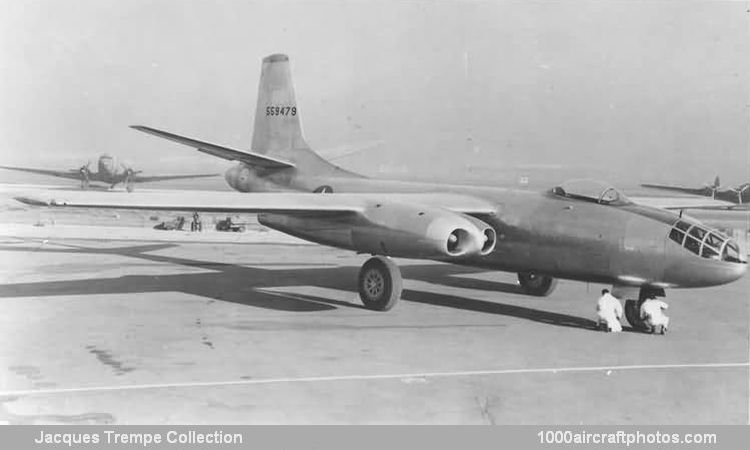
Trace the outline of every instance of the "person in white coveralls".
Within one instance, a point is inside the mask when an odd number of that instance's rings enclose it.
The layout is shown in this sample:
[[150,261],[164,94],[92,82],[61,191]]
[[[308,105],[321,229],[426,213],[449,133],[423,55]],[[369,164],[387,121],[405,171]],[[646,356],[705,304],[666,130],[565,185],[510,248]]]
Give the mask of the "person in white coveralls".
[[648,329],[649,332],[654,333],[660,326],[660,333],[664,334],[667,332],[670,318],[663,313],[668,308],[668,304],[663,301],[659,300],[652,296],[646,299],[641,306],[640,311],[640,317]]
[[602,330],[612,332],[618,332],[622,331],[622,326],[620,320],[623,313],[623,309],[619,300],[611,294],[608,289],[603,289],[601,297],[597,301],[598,328]]

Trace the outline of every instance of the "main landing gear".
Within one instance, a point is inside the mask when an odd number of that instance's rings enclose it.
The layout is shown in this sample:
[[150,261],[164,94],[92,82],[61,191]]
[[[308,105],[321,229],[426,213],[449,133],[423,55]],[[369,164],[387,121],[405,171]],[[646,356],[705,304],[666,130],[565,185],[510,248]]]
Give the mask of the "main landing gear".
[[[396,264],[389,258],[384,256],[375,256],[366,261],[360,270],[358,278],[358,287],[359,295],[364,305],[369,309],[380,311],[387,311],[393,308],[400,298],[402,291],[402,280],[400,270]],[[528,272],[518,274],[519,283],[526,294],[537,296],[547,296],[556,288],[557,280],[550,276]]]
[[387,311],[394,307],[400,298],[402,291],[402,280],[400,270],[398,267],[390,258],[382,256],[375,256],[366,261],[359,272],[358,283],[358,288],[360,297],[364,305],[369,309],[380,311]]
[[633,329],[639,331],[647,331],[649,328],[641,317],[641,307],[645,300],[651,297],[664,297],[665,295],[664,289],[656,288],[642,287],[639,292],[637,300],[633,299],[626,299],[624,307],[626,319]]
[[523,292],[529,295],[540,296],[549,296],[555,288],[558,281],[554,278],[546,275],[542,275],[531,272],[518,273],[518,280]]

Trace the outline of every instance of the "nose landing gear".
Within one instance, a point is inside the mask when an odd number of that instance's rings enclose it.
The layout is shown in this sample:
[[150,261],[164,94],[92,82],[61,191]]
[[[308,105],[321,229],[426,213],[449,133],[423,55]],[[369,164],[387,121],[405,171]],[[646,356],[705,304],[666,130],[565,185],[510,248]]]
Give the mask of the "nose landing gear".
[[640,317],[640,312],[641,306],[644,300],[637,300],[629,299],[625,301],[624,311],[625,309],[625,315],[628,322],[633,329],[640,331],[645,331],[647,328],[644,322]]
[[665,297],[664,289],[648,287],[642,287],[639,291],[637,300],[631,298],[626,300],[625,303],[624,310],[627,321],[634,330],[646,332],[652,329],[641,316],[641,308],[643,304],[648,298],[657,297]]

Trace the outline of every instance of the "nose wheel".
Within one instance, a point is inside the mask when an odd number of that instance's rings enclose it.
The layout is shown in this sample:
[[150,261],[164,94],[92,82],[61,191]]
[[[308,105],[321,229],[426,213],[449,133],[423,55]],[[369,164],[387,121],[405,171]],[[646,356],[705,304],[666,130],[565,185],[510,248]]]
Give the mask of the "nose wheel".
[[644,322],[640,316],[640,311],[643,300],[637,300],[629,299],[625,301],[625,305],[624,307],[626,319],[633,329],[643,331],[647,328]]
[[400,270],[396,264],[389,258],[381,256],[376,256],[366,261],[359,272],[358,283],[359,296],[365,306],[369,309],[380,311],[387,311],[394,307],[400,298],[402,291],[402,280]]
[[625,316],[628,322],[634,330],[641,331],[646,331],[651,328],[641,316],[641,308],[644,302],[649,298],[664,297],[665,293],[663,289],[657,288],[642,287],[638,292],[638,299],[633,299],[634,295],[630,294],[629,300],[625,295],[624,297],[626,298],[624,308]]

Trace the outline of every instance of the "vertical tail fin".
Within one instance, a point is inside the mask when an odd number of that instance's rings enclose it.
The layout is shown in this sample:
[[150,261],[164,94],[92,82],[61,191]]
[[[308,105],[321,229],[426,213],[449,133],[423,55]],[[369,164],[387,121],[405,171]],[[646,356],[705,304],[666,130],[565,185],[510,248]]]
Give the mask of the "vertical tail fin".
[[284,153],[289,150],[300,149],[309,149],[302,135],[299,112],[296,102],[291,76],[288,56],[281,54],[274,54],[263,58],[261,77],[260,79],[251,150],[259,153],[266,154]]

